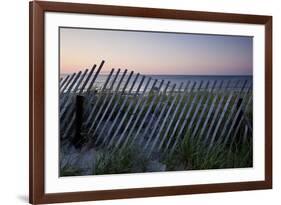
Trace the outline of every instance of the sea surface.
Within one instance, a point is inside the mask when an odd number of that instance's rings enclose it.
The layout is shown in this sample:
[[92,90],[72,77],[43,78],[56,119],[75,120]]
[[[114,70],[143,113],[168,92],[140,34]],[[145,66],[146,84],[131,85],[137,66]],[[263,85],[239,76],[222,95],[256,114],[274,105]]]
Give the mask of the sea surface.
[[[144,90],[148,82],[147,90],[150,90],[152,87],[156,90],[163,90],[165,89],[170,90],[175,84],[175,89],[178,90],[181,88],[182,91],[186,87],[190,90],[193,86],[193,89],[219,89],[217,88],[226,89],[233,89],[238,90],[244,87],[252,87],[253,77],[248,75],[242,76],[228,75],[221,76],[223,75],[144,75],[146,76],[140,75],[135,82],[136,75],[132,75],[130,79],[128,73],[122,78],[123,73],[121,73],[117,76],[113,74],[108,81],[106,88],[109,89],[111,86],[113,90],[118,88],[119,84],[119,90],[125,89],[127,91],[132,88],[132,92],[136,91],[139,87],[140,91]],[[94,84],[95,89],[100,90],[104,86],[108,79],[109,75],[105,74],[100,74],[97,78]],[[87,76],[86,75],[81,82],[79,87],[81,87]],[[67,77],[67,74],[61,74],[61,78]],[[135,80],[134,86],[132,85]],[[142,80],[144,76],[144,80]]]

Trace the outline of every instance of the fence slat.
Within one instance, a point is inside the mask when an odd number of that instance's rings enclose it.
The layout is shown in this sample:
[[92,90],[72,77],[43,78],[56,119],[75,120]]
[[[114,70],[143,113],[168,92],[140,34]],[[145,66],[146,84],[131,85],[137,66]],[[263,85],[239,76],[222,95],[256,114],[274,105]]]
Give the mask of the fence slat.
[[[111,109],[111,113],[110,113],[106,123],[105,124],[103,128],[100,133],[101,136],[104,132],[105,132],[107,127],[108,127],[107,122],[109,125],[109,120],[111,119],[114,112],[118,110],[118,112],[114,119],[112,123],[114,128],[114,126],[115,124],[128,99],[128,98],[131,94],[132,91],[139,76],[139,73],[138,73],[135,78],[126,96],[121,105],[118,109],[118,107],[117,105],[121,103],[122,99],[122,95],[124,93],[127,86],[128,85],[125,85],[122,91],[122,94],[119,95],[118,102],[119,103],[115,103],[114,107]],[[108,140],[108,137],[110,135],[105,136],[103,142],[102,141],[103,146]],[[126,84],[128,84],[129,81],[128,80]],[[112,126],[111,125],[109,129],[111,129]],[[133,75],[133,72],[132,73]]]
[[60,82],[59,88],[61,91],[62,88],[67,82],[70,76],[71,75],[67,75],[67,76],[63,78]]
[[61,122],[61,129],[64,129],[65,124],[70,117],[73,111],[75,106],[74,105],[74,101],[75,96],[71,96],[77,92],[80,85],[83,81],[86,75],[87,75],[88,70],[87,68],[79,79],[74,88],[72,92],[68,94],[70,95],[69,96],[66,102],[64,107],[62,109],[60,118],[61,116],[62,118],[64,114],[65,115],[64,119],[66,120],[62,121]]
[[[172,97],[173,95],[174,90],[176,86],[176,84],[174,84],[171,91],[170,92],[166,101],[164,105],[161,109],[161,111],[156,122],[152,131],[149,136],[145,146],[144,149],[147,149],[148,146],[151,141],[153,136],[155,133],[157,128],[158,128],[160,121],[161,120],[168,105],[169,101],[169,97]],[[147,152],[150,154],[155,145],[156,142],[158,141],[156,137],[149,151]],[[166,113],[166,116],[164,116],[164,121],[163,119],[162,123],[163,125],[166,117],[167,116],[168,116],[171,106],[172,108],[172,103],[170,106],[170,107]],[[179,89],[180,90],[182,89],[183,83],[181,83]],[[173,103],[177,97],[178,96],[174,96]]]
[[[191,95],[185,103],[183,109],[182,109],[180,114],[175,125],[171,135],[170,136],[170,137],[165,147],[165,152],[167,151],[173,138],[175,138],[175,142],[176,144],[178,140],[175,135],[176,131],[179,128],[177,127],[181,127],[180,122],[184,116],[184,114],[187,110],[187,114],[189,113],[190,107],[188,108],[187,106],[189,103],[190,102],[192,106],[193,102],[194,104],[194,100],[197,96],[198,94],[197,92],[193,98],[191,102],[190,99],[191,101]],[[197,91],[201,91],[200,90],[203,84],[203,81],[200,81],[200,83],[197,89]],[[193,90],[192,95],[194,92]]]
[[80,143],[82,139],[81,132],[82,121],[83,111],[84,97],[79,95],[77,95],[75,104],[76,108],[75,117],[76,115],[75,124],[75,136],[71,140],[74,145],[76,148],[80,148],[81,144]]
[[[72,95],[77,92],[77,91],[81,83],[86,75],[88,71],[88,69],[87,69],[83,72],[82,77],[80,74],[80,78],[79,78],[77,83],[75,83],[73,90],[68,93],[70,94],[68,94],[66,99],[65,100],[64,107],[63,105],[62,110],[60,114],[60,117],[62,117],[66,114],[67,115],[71,109],[72,105],[73,107],[73,101],[76,101],[72,99],[76,97]],[[64,117],[64,119],[68,119],[69,116],[65,116],[67,117]]]
[[[75,111],[75,107],[74,102],[69,109],[70,109],[64,118],[66,120],[62,121],[61,122],[61,129],[64,129],[67,119],[71,119],[70,122],[67,123],[66,131],[64,132],[63,137],[64,138],[68,136],[70,131],[71,131],[75,121],[76,115],[75,117],[76,113],[73,111]],[[94,65],[91,70],[87,77],[78,93],[78,95],[81,95],[92,74],[94,72],[96,65]],[[83,109],[85,109],[84,107]]]
[[[123,89],[120,94],[119,93],[119,99],[118,98],[117,99],[113,108],[111,106],[112,103],[119,91],[120,86],[127,72],[127,70],[126,69],[122,76],[116,89],[115,90],[114,94],[112,95],[110,100],[107,105],[99,122],[94,131],[93,136],[96,134],[104,119],[109,108],[111,108],[111,113],[107,119],[110,120],[110,117],[112,116],[114,109],[115,111],[115,105],[116,107],[119,103],[119,100],[124,92],[132,76],[133,72],[131,72],[127,80]],[[99,134],[96,139],[96,144],[98,143],[102,135],[103,134]]]
[[[188,92],[188,89],[187,91],[189,84],[188,82],[187,85],[184,91],[181,95],[178,103],[170,119],[168,126],[167,125],[166,130],[162,137],[162,139],[159,145],[157,150],[160,151],[164,143],[164,141],[165,141],[169,131],[171,127],[176,115],[178,112],[180,108],[180,106],[182,103],[185,97],[187,97],[188,94],[189,93],[192,92],[195,87],[196,83],[197,82],[193,82],[193,85],[191,86],[191,90]],[[164,128],[164,125],[163,126]],[[160,133],[159,134],[160,136]]]
[[[98,99],[94,101],[94,103],[90,112],[87,118],[85,124],[84,122],[84,127],[86,127],[89,123],[93,116],[97,108],[97,106],[102,99],[102,97],[103,93],[107,86],[114,71],[114,69],[112,69],[105,82],[98,96]],[[93,100],[90,100],[90,104],[92,101]]]
[[[138,121],[141,116],[144,106],[142,106],[141,105],[140,110],[138,113],[137,111],[139,107],[141,102],[142,102],[142,105],[145,105],[148,99],[149,98],[144,98],[146,93],[144,92],[142,96],[144,99],[143,101],[139,101],[137,105],[132,113],[130,117],[129,122],[123,131],[116,145],[118,145],[115,147],[118,147],[121,141],[120,139],[123,139],[128,129],[129,133],[124,140],[125,140],[123,144],[125,146],[129,140],[129,137],[127,136],[131,136],[131,134],[135,128],[135,125],[136,127]],[[131,123],[136,113],[137,115],[134,122],[133,121],[133,125],[129,128],[129,126]],[[155,80],[152,86],[152,88],[156,85],[157,81],[158,80]],[[148,95],[152,92],[152,89],[151,89]],[[162,80],[161,87],[162,87],[163,82]]]
[[[199,101],[202,96],[200,96],[199,91],[200,93],[200,89],[199,87],[198,92],[194,97],[191,104],[191,107],[188,108],[187,114],[186,114],[183,122],[178,133],[175,137],[175,141],[170,151],[170,153],[171,155],[174,151],[176,147],[176,146],[181,139],[180,139],[184,129],[186,125],[189,118],[190,118],[191,110],[192,112],[194,105],[195,107],[195,103],[197,100],[198,97],[199,99]],[[204,89],[207,89],[209,84],[209,81],[207,81],[207,82]],[[198,103],[197,107],[201,105],[201,102],[199,102],[199,105]],[[191,118],[190,124],[193,123]],[[174,136],[173,134],[172,136]],[[196,107],[195,108],[196,110]]]
[[63,108],[62,107],[66,104],[67,104],[68,101],[66,100],[69,98],[69,94],[70,94],[72,89],[76,82],[79,78],[82,72],[80,70],[76,75],[75,77],[69,86],[66,92],[62,97],[62,100],[60,102],[60,110],[61,108],[63,112]]
[[[224,115],[225,115],[230,103],[230,100],[229,102],[227,101],[222,112],[221,113],[219,120],[217,123],[213,133],[213,135],[211,139],[211,143],[210,141],[208,148],[210,150],[213,145],[214,141],[216,137],[216,135],[224,117]],[[235,92],[236,91],[232,90],[230,95],[229,97],[231,96],[235,101],[233,105],[232,106],[232,110],[234,110],[237,105],[237,104],[239,101],[239,96],[238,94],[235,98],[234,94]],[[246,81],[240,89],[239,94],[242,92],[246,84]],[[230,119],[230,117],[228,116],[229,118],[227,119]]]
[[211,103],[211,105],[209,109],[205,120],[203,125],[202,126],[201,130],[198,136],[199,137],[198,141],[200,141],[201,140],[206,129],[208,124],[209,118],[210,120],[211,115],[213,112],[216,104],[219,99],[220,93],[228,92],[227,91],[227,87],[228,89],[229,84],[231,84],[231,81],[228,81],[226,86],[223,88],[224,81],[221,81],[221,83],[218,90],[217,90],[216,94]]
[[[155,95],[150,103],[150,104],[143,118],[137,131],[132,138],[131,144],[135,143],[136,140],[138,136],[142,136],[140,144],[142,144],[144,136],[146,136],[148,130],[152,121],[154,118],[156,112],[157,112],[162,100],[164,95],[166,94],[167,90],[169,87],[170,82],[168,82],[164,89],[163,93],[161,93],[161,88],[163,83],[164,85],[164,80],[162,80],[161,85],[159,88],[159,92]],[[159,99],[155,109],[153,110],[155,111],[150,118],[147,126],[144,132],[145,133],[141,135],[140,132],[144,124],[148,118],[149,114],[151,111],[154,104],[157,100],[158,97]],[[143,108],[145,107],[145,104],[144,103]],[[128,135],[129,138],[132,135]]]
[[[88,131],[88,135],[90,135],[92,130],[93,130],[94,126],[96,123],[99,116],[102,111],[104,106],[105,106],[107,99],[109,96],[112,90],[120,72],[120,69],[118,69],[117,72],[114,77],[110,87],[107,91],[105,95],[104,99],[100,98],[102,101],[98,111],[96,115],[95,115],[91,125],[90,126],[89,130]],[[103,93],[99,94],[102,95],[102,94]],[[98,105],[97,103],[96,105]]]
[[[105,105],[104,103],[104,106],[106,106],[104,109],[103,113],[101,113],[101,117],[92,135],[92,136],[96,136],[95,135],[99,129],[99,128],[101,125],[105,117],[107,112],[116,96],[119,91],[119,89],[123,81],[125,76],[126,76],[127,70],[127,68],[123,74],[122,74],[121,78],[118,83],[116,89],[115,87],[115,91],[113,91],[113,95],[111,95],[111,92],[106,98],[107,100],[107,97],[110,98],[108,103]],[[97,139],[96,137],[96,142],[95,142],[96,144],[99,140],[101,135],[98,135]],[[103,108],[104,107],[100,108],[100,112],[101,112]],[[130,81],[131,76],[128,78]],[[97,118],[99,115],[100,114],[97,114]],[[103,101],[106,102],[106,100]],[[127,87],[127,84],[126,85]]]
[[[68,80],[64,86],[62,86],[62,88],[60,90],[60,95],[66,91],[69,85],[72,81],[73,79],[76,75],[76,73],[73,73]],[[62,97],[61,95],[60,97]]]
[[72,93],[76,93],[78,91],[79,87],[83,81],[86,76],[87,76],[88,70],[89,69],[85,69],[85,70],[79,80],[74,88],[74,91],[73,89]]
[[[76,82],[79,78],[82,72],[80,70],[79,72],[75,77],[73,81],[70,85],[68,89],[64,95],[62,96],[62,100],[60,102],[60,118],[61,120],[68,107],[70,103],[69,99],[71,95],[71,91],[73,87],[74,85],[75,87]],[[67,120],[66,118],[63,119]]]
[[79,95],[82,94],[88,82],[92,76],[93,73],[96,67],[96,65],[94,65],[90,71],[86,79],[82,85],[78,93]]
[[[240,126],[241,126],[242,120],[240,120],[235,131],[232,133],[234,133],[233,136],[236,136]],[[249,100],[248,101],[247,105],[245,106],[245,110],[246,112],[249,106],[250,105],[252,97],[250,97],[251,99]],[[249,128],[248,125],[247,127]]]
[[[119,138],[119,139],[115,145],[115,148],[117,148],[122,141],[125,134],[130,125],[135,113],[143,99],[145,95],[147,89],[151,81],[151,78],[148,78],[148,80],[142,93],[140,97],[137,98],[136,106],[135,107],[132,113],[134,114],[131,114],[126,126],[123,131]],[[120,123],[117,128],[113,134],[111,139],[109,143],[109,146],[112,146],[112,142],[113,143],[115,138],[118,134],[126,119],[133,105],[134,101],[132,100],[129,105],[127,111],[124,115],[120,122]],[[144,81],[145,77],[144,75],[142,79],[142,80],[136,92],[134,97],[136,97]],[[155,79],[154,84],[155,85],[157,81]],[[110,133],[109,131],[108,136]]]
[[[229,149],[231,150],[234,142],[237,137],[237,133],[239,131],[241,124],[244,119],[243,116],[242,109],[245,105],[246,104],[241,104],[239,108],[240,110],[237,111],[237,118],[235,115],[235,123],[234,122],[233,128],[235,124],[236,125],[237,122],[238,122],[237,126],[235,128],[234,134],[235,133],[236,133],[234,136],[233,134],[232,140],[229,136],[228,139],[225,140],[226,143],[223,144],[223,147],[225,147],[227,142],[227,140],[231,140],[230,147]],[[247,105],[248,103],[248,102],[252,100],[252,95],[248,100]],[[239,120],[240,113],[242,115]],[[229,133],[231,133],[230,131]],[[247,124],[246,125],[247,127]]]
[[[89,85],[86,91],[87,95],[89,93],[91,89],[94,84],[94,83],[96,80],[96,79],[98,76],[105,62],[103,59],[98,69]],[[111,71],[112,73],[112,70]]]
[[[85,95],[83,96],[87,96],[87,99],[86,104],[84,110],[85,108],[85,113],[86,113],[90,112],[91,106],[91,104],[95,96],[95,91],[91,92],[91,90],[101,70],[103,66],[105,61],[102,61],[97,71],[90,82],[87,88],[86,89]],[[106,81],[105,84],[107,84]],[[111,71],[112,73],[112,70]]]
[[[229,139],[230,136],[232,131],[233,130],[235,125],[236,125],[236,121],[237,121],[242,109],[244,104],[246,104],[246,102],[244,101],[240,104],[239,108],[238,108],[234,118],[232,122],[231,127],[230,127],[226,136],[224,140],[223,145],[225,145]],[[252,95],[248,100],[249,102],[252,98]],[[231,140],[235,140],[234,139],[236,135],[234,135],[234,138]],[[236,128],[238,131],[238,126]],[[243,118],[239,119],[242,120],[242,119]],[[235,133],[237,133],[236,130]]]
[[[199,96],[199,100],[196,107],[195,108],[195,112],[194,110],[193,115],[191,119],[187,129],[189,130],[191,129],[194,122],[197,116],[197,114],[199,110],[200,109],[203,102],[203,99],[204,101],[206,95],[208,96],[208,92],[207,94],[204,95],[204,92],[203,94]],[[210,83],[208,80],[205,87],[206,91],[207,90]],[[212,85],[215,86],[215,85],[216,84]],[[211,90],[213,89],[212,87]]]
[[[139,133],[141,137],[140,141],[141,140],[140,144],[142,144],[144,139],[147,135],[150,127],[155,119],[156,115],[156,113],[158,113],[162,102],[164,99],[166,95],[167,89],[169,88],[170,82],[168,82],[162,94],[160,88],[159,91],[158,95],[159,95],[158,103],[157,103],[155,109],[154,107],[154,111],[150,117],[149,122],[148,122],[144,132],[141,135],[140,132],[142,127],[146,121],[150,112],[151,111],[154,104],[154,102],[157,102],[157,101],[151,102],[151,104],[148,109],[148,111],[145,116],[141,125],[138,130],[136,135],[133,139],[135,140]],[[157,97],[154,99],[157,100]]]
[[[203,117],[207,110],[207,108],[211,99],[213,92],[215,89],[215,87],[217,83],[217,82],[216,80],[213,84],[213,86],[210,91],[209,95],[208,95],[203,107],[202,111],[201,112],[197,122],[193,131],[191,135],[192,137],[196,137],[197,130],[198,130],[201,123],[203,119]],[[217,90],[217,92],[222,88],[223,82],[222,80],[221,82],[216,90]]]
[[[183,84],[184,83],[181,83],[179,89],[178,88],[179,94],[176,95],[173,100],[161,124],[152,146],[151,147],[150,151],[148,152],[153,152],[151,151],[155,148],[156,144],[160,139],[159,139],[161,134],[168,119],[171,114],[171,112],[175,104],[175,103],[179,96],[180,97],[178,103],[181,104],[181,97],[183,97],[185,92],[186,92],[190,83],[190,81],[189,80],[186,84],[185,88],[184,89],[182,93],[181,91]],[[161,145],[161,141],[159,146],[158,145],[157,151],[159,151],[159,148]]]
[[[154,134],[163,115],[165,110],[168,105],[169,97],[171,97],[173,95],[176,85],[175,83],[172,87],[171,91],[169,92],[167,100],[163,102],[164,104],[161,109],[161,111],[159,115],[158,114],[156,122],[153,125],[154,127],[152,131],[151,130],[149,137],[148,135],[148,139],[144,147],[144,149],[147,149],[148,145],[151,141]],[[163,95],[165,99],[166,95],[167,94]],[[159,106],[158,110],[159,112],[160,108]],[[159,102],[158,105],[160,104]],[[148,125],[150,125],[149,123]]]
[[[228,94],[226,91],[224,92],[223,92],[221,97],[215,110],[215,112],[213,116],[212,115],[212,119],[210,125],[208,127],[207,133],[204,140],[204,144],[206,144],[209,139],[209,137],[210,135],[217,118],[218,115],[223,105],[223,101],[224,101]],[[230,81],[228,81],[228,86],[230,83]],[[240,81],[238,81],[237,83],[238,85]]]
[[[232,122],[231,120],[235,112],[237,104],[240,98],[241,94],[245,88],[247,83],[247,81],[245,81],[240,90],[232,107],[228,118],[225,123],[223,128],[219,137],[219,139],[222,139],[227,129]],[[242,98],[243,99],[245,98],[245,94]],[[248,90],[251,88],[247,88]],[[247,91],[246,92],[247,94]]]
[[[248,127],[246,124],[243,137],[243,143],[246,143],[248,132]],[[234,136],[235,136],[235,135],[234,134]]]
[[[148,96],[153,92],[153,89],[157,82],[157,80],[155,80],[153,85],[149,93],[145,99],[144,100],[141,107],[140,107],[140,111],[138,112],[135,120],[133,124],[128,131],[129,131],[128,135],[127,135],[125,140],[122,146],[121,147],[122,150],[127,144],[129,140],[129,139],[133,132],[142,114],[146,104],[149,98]],[[162,80],[159,87],[159,89],[160,91],[164,82],[163,80]],[[137,109],[136,108],[132,114],[132,118],[136,113]],[[155,96],[154,96],[151,102],[151,104],[153,104],[155,100]],[[125,135],[126,132],[123,132],[121,136],[122,138],[124,134]],[[148,109],[150,110],[149,107]],[[141,105],[137,105],[139,106]],[[126,131],[125,129],[124,131]]]
[[[224,105],[219,117],[218,122],[217,121],[216,126],[213,133],[211,137],[211,140],[208,147],[208,150],[210,150],[213,145],[217,132],[227,110],[229,106],[231,101],[234,97],[234,95],[232,92],[228,97],[228,98],[225,104]],[[207,137],[208,139],[208,136]]]
[[[188,108],[187,106],[191,103],[192,95],[194,94],[195,90],[194,91],[196,83],[195,81],[194,85],[189,93],[191,95],[187,96],[187,97],[183,107],[180,111],[181,111],[177,119],[174,120],[176,120],[170,136],[168,140],[164,149],[164,151],[165,153],[168,149],[171,143],[175,133],[178,128],[178,127],[180,124],[180,122],[184,114],[184,113]],[[172,119],[165,134],[164,135],[163,139],[166,139],[169,133],[170,126],[172,125],[173,121]],[[198,91],[201,88],[203,81],[201,81],[197,89]],[[173,118],[173,120],[176,115],[178,111],[179,110],[176,110],[175,115],[174,114]],[[181,106],[179,105],[177,106],[179,106],[178,108]]]
[[[103,60],[99,67],[97,71],[91,81],[90,84],[86,90],[86,94],[85,96],[90,94],[89,92],[97,77],[104,63],[104,61]],[[63,137],[64,138],[68,136],[70,131],[71,131],[73,126],[74,126],[75,117],[75,113],[74,113],[67,128],[65,130]],[[96,65],[93,65],[92,69],[89,74],[86,80],[82,86],[82,88],[80,90],[79,94],[82,94],[83,91],[91,77],[96,67]],[[89,109],[88,108],[91,101],[91,97],[88,102],[88,104],[84,105],[84,109],[85,111],[83,115],[83,118],[85,114],[88,113]],[[83,128],[83,123],[82,126]]]

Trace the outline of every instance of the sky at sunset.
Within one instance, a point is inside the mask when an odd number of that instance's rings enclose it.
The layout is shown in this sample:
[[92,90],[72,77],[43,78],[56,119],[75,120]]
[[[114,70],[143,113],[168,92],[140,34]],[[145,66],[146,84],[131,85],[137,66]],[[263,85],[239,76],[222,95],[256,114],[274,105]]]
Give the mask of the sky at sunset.
[[98,64],[103,60],[105,60],[103,71],[108,71],[112,68],[118,68],[132,70],[144,74],[148,74],[163,75],[167,74],[182,75],[252,75],[253,59],[253,37],[191,34],[165,33],[153,32],[143,32],[110,30],[84,29],[60,28],[60,70],[61,74],[71,73],[87,68],[91,68],[93,64]]

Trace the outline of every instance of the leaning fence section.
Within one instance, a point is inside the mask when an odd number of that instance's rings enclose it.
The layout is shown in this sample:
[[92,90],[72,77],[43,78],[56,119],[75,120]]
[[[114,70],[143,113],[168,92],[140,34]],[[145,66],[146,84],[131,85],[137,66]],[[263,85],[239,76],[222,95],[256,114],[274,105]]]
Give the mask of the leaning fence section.
[[149,155],[160,152],[165,153],[173,153],[185,138],[188,137],[206,145],[209,150],[217,143],[224,145],[233,144],[237,138],[246,138],[252,130],[251,112],[252,114],[252,82],[248,80],[205,80],[189,81],[176,84],[160,79],[156,79],[126,70],[113,69],[106,75],[100,74],[105,61],[102,61],[100,65],[67,76],[60,80],[60,101],[59,105],[60,135],[62,143],[72,143],[78,147],[86,143],[94,147],[120,150],[128,146],[138,145]]

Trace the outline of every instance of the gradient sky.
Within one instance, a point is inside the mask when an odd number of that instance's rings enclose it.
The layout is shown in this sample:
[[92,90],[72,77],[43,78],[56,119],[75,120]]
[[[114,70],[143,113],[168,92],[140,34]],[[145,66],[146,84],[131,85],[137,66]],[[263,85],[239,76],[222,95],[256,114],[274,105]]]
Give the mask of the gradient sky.
[[142,32],[110,30],[60,28],[60,64],[61,73],[70,73],[89,68],[94,64],[99,64],[101,60],[105,60],[103,71],[107,71],[113,68],[117,68],[133,70],[142,74],[165,74],[188,75],[252,75],[253,59],[253,41],[252,37],[212,35],[167,33],[151,32]]

